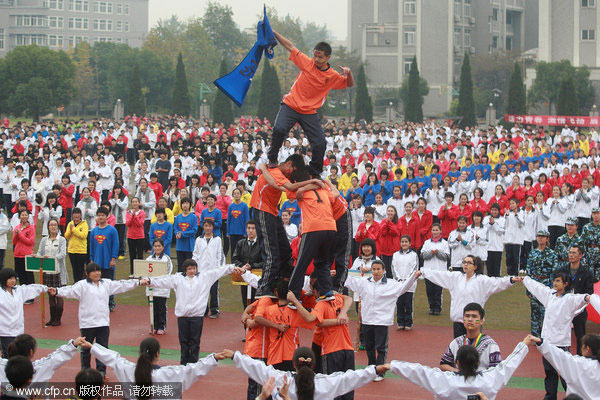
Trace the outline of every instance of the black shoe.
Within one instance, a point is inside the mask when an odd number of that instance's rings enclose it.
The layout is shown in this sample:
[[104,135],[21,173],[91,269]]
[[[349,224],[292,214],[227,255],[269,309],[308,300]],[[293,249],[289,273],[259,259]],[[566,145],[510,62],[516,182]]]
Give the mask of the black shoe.
[[431,310],[429,310],[429,315],[435,315],[435,311]]
[[34,299],[32,299],[25,301],[24,304],[28,304],[26,305],[32,304],[34,303]]
[[220,314],[218,313],[210,313],[212,314],[208,317],[211,319],[215,319],[218,318]]

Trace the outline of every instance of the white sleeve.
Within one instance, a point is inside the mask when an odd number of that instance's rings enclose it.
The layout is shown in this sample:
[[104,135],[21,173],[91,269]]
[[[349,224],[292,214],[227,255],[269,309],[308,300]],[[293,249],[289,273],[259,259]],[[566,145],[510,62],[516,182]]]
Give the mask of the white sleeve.
[[449,377],[452,372],[442,372],[440,369],[427,367],[420,364],[398,361],[395,360],[391,362],[390,371],[429,391],[434,394],[438,393],[442,393],[445,389],[449,387],[450,382]]
[[177,275],[164,275],[159,277],[150,279],[150,286],[154,288],[165,289],[175,289],[177,285],[176,282]]
[[135,376],[134,376],[136,364],[122,357],[119,353],[104,347],[96,343],[94,343],[91,349],[91,354],[97,359],[112,369],[118,381],[123,382],[135,382]]
[[397,290],[394,294],[399,297],[400,296],[408,291],[411,287],[417,280],[414,273],[411,276],[399,285],[398,284]]
[[30,284],[18,286],[19,290],[22,290],[22,301],[25,301],[33,299],[43,292],[47,292],[48,289],[47,286],[38,284]]
[[567,298],[569,302],[570,307],[570,311],[574,313],[573,316],[575,316],[583,312],[588,303],[586,300],[587,294],[570,294]]
[[327,375],[319,374],[315,380],[315,384],[319,386],[319,390],[327,393],[332,397],[338,397],[357,389],[373,381],[376,376],[376,369],[374,365],[371,365],[361,370],[349,370],[345,372],[339,372]]
[[360,293],[362,287],[361,283],[362,280],[356,277],[348,275],[344,285],[346,287],[354,292]]
[[219,266],[215,268],[212,268],[206,271],[200,272],[205,275],[210,282],[211,285],[222,277],[231,274],[234,270],[235,266],[234,264],[230,264],[225,266]]
[[35,373],[32,381],[37,382],[48,382],[52,377],[55,371],[73,358],[73,357],[78,351],[77,347],[74,346],[70,340],[69,343],[61,346],[54,352],[43,358],[33,362]]
[[117,280],[119,281],[105,280],[105,282],[109,284],[108,289],[110,295],[113,295],[126,292],[135,288],[139,283],[139,279],[130,279],[128,280]]
[[546,307],[549,299],[552,294],[552,289],[551,289],[540,283],[535,281],[528,277],[524,277],[523,283],[529,292],[539,301]]
[[195,382],[195,381],[211,372],[218,364],[213,354],[211,354],[206,357],[201,359],[197,362],[188,364],[184,366],[168,366],[162,367],[155,372],[160,378],[160,382],[182,382],[182,391],[188,390]]
[[258,286],[258,282],[260,278],[255,274],[249,271],[245,271],[241,276],[246,283],[251,287],[256,289]]
[[484,275],[479,275],[487,281],[486,289],[488,296],[498,293],[502,291],[506,290],[512,286],[511,280],[510,276],[500,278],[492,277],[488,277]]
[[578,356],[574,356],[570,353],[562,350],[555,346],[551,345],[548,341],[544,341],[541,345],[537,346],[538,349],[542,355],[557,371],[568,382],[576,381],[580,378],[583,365],[579,365],[578,360],[586,360]]
[[[275,386],[280,387],[283,383],[283,377],[287,373],[274,369],[271,365],[267,366],[263,361],[256,360],[246,355],[241,354],[239,351],[236,351],[233,358],[233,362],[236,367],[244,372],[253,380],[259,384],[268,380],[271,376],[276,379]],[[292,378],[288,376],[288,383]]]
[[599,314],[600,312],[600,296],[596,294],[594,294],[590,296],[590,302],[592,306]]
[[77,284],[76,284],[69,286],[65,286],[58,288],[56,288],[58,297],[70,298],[79,300],[81,297],[82,286]]
[[429,269],[424,269],[421,271],[423,277],[438,285],[450,290],[453,286],[456,279],[456,274],[461,272],[442,271],[438,271]]
[[509,356],[494,368],[488,369],[484,374],[485,378],[489,376],[492,381],[490,383],[495,393],[498,393],[509,381],[512,375],[523,361],[529,350],[526,344],[521,341]]

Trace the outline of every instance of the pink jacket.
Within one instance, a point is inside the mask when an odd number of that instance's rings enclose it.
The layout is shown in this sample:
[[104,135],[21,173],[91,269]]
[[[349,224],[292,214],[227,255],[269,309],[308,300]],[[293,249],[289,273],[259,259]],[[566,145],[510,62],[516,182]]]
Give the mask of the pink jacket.
[[140,210],[137,215],[133,214],[132,210],[128,210],[126,214],[126,225],[128,229],[127,232],[127,238],[132,239],[145,239],[144,224],[145,218],[146,216],[144,211]]
[[13,252],[15,258],[25,258],[25,256],[33,254],[33,250],[35,241],[36,232],[35,225],[29,224],[26,228],[22,229],[20,223],[13,232],[13,237],[12,241],[15,247]]

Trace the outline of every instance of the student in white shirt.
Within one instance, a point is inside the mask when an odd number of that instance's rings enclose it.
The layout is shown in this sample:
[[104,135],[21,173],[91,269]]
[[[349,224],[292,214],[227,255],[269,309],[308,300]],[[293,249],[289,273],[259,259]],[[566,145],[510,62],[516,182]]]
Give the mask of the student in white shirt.
[[281,216],[288,241],[289,241],[290,245],[294,239],[298,236],[298,228],[295,224],[290,221],[290,214],[288,210],[283,210],[281,214]]
[[582,188],[575,190],[575,198],[576,202],[575,204],[576,216],[578,219],[578,233],[581,234],[584,225],[590,222],[590,218],[592,213],[592,208],[599,205],[600,189],[594,185],[594,177],[590,174],[588,177],[582,180]]
[[488,239],[487,226],[483,224],[483,215],[481,211],[474,211],[471,216],[473,223],[468,226],[468,230],[472,232],[474,241],[472,249],[472,253],[477,256],[481,258],[484,263],[487,261],[488,253]]
[[49,289],[44,285],[34,284],[16,286],[16,275],[13,269],[6,268],[0,269],[0,342],[3,358],[7,358],[6,355],[8,345],[15,340],[15,337],[24,333],[24,318],[23,303],[36,297],[41,293],[45,292]]
[[375,209],[374,218],[377,223],[381,223],[382,220],[386,218],[387,214],[387,209],[388,205],[386,205],[383,201],[383,196],[380,192],[375,195],[375,204],[371,205]]
[[[199,271],[204,271],[212,269],[225,264],[225,258],[221,238],[214,235],[213,231],[214,227],[214,220],[207,218],[203,224],[203,236],[196,238],[193,254],[193,258],[197,263]],[[209,318],[214,319],[219,317],[219,282],[217,279],[212,285],[210,289],[210,303],[207,309],[207,314],[210,307],[210,314]]]
[[[377,252],[375,240],[368,238],[360,242],[360,256],[353,261],[352,269],[361,271],[362,274],[370,274],[373,262],[382,262],[376,255]],[[359,310],[360,295],[356,292],[354,292],[353,298],[355,302],[357,313]],[[361,346],[364,346],[363,334],[361,324],[359,339]]]
[[[447,263],[450,258],[450,249],[446,240],[442,236],[442,229],[440,223],[434,223],[431,228],[432,232],[432,237],[425,242],[421,250],[421,256],[423,259],[423,264],[422,269],[430,269],[440,271],[447,271]],[[442,287],[437,285],[429,280],[425,278],[427,296],[429,305],[429,315],[440,315],[442,308],[442,297],[443,291]]]
[[[96,341],[106,347],[108,347],[110,318],[109,304],[109,296],[125,292],[134,289],[140,282],[136,279],[115,281],[117,280],[101,279],[101,268],[97,263],[89,262],[86,267],[87,278],[72,285],[58,288],[49,288],[47,293],[60,297],[71,298],[79,300],[78,318],[81,336],[90,342]],[[81,362],[82,368],[90,368],[91,355],[88,349],[81,352]],[[96,369],[105,374],[106,366],[96,359]]]
[[[182,398],[182,394],[187,390],[200,378],[207,375],[217,366],[217,362],[225,358],[222,354],[213,353],[196,362],[180,366],[172,365],[162,366],[158,365],[160,354],[160,343],[154,338],[150,337],[143,340],[139,347],[139,356],[136,363],[130,361],[122,357],[118,352],[108,349],[97,343],[93,344],[86,342],[82,343],[82,348],[89,349],[96,359],[100,360],[113,370],[118,382],[130,382],[141,387],[161,382],[180,383],[181,392],[176,391],[171,394],[172,398]],[[136,399],[136,396],[125,396],[129,399]]]
[[475,241],[473,232],[467,229],[468,220],[466,216],[460,215],[457,221],[458,228],[450,233],[448,240],[448,244],[451,251],[451,257],[450,266],[452,271],[461,271],[463,259],[472,252],[472,249],[475,244]]
[[206,268],[199,271],[196,259],[189,259],[183,262],[182,268],[184,272],[155,278],[142,280],[142,284],[148,284],[154,288],[165,289],[174,289],[176,296],[175,314],[178,320],[179,340],[181,351],[180,363],[183,365],[198,362],[200,341],[202,333],[203,321],[206,310],[210,290],[212,285],[222,277],[235,272],[241,274],[245,270],[229,265],[224,267]]
[[525,199],[525,206],[522,208],[521,213],[524,221],[523,232],[524,237],[523,238],[524,242],[521,248],[520,261],[520,269],[525,269],[527,264],[527,260],[535,242],[537,237],[537,230],[538,212],[534,206],[535,198],[531,195],[527,195]]
[[432,393],[435,400],[449,400],[466,399],[481,392],[490,400],[494,400],[499,392],[508,382],[528,353],[527,345],[534,344],[526,338],[523,342],[519,343],[508,357],[494,368],[488,369],[482,372],[478,372],[479,358],[478,354],[474,347],[469,345],[463,346],[457,352],[458,373],[448,371],[444,372],[437,368],[431,368],[419,364],[400,361],[393,361],[383,367]]
[[[167,321],[167,301],[170,296],[170,289],[152,289],[153,299],[154,325],[153,334],[160,335],[164,335],[165,333]],[[166,254],[164,253],[165,249],[164,241],[160,238],[156,238],[153,243],[153,253],[145,260],[150,261],[162,261],[167,262],[167,274],[171,275],[173,271],[172,259]],[[146,296],[150,296],[149,288],[146,288]]]
[[359,255],[359,246],[356,240],[356,234],[358,230],[359,225],[364,221],[364,212],[365,208],[362,204],[362,199],[361,195],[357,194],[352,194],[352,200],[349,204],[349,208],[352,222],[352,260],[356,260]]
[[[393,254],[391,268],[394,280],[401,282],[408,280],[413,276],[413,272],[418,270],[419,266],[419,257],[417,253],[411,249],[411,239],[409,235],[401,235],[400,242],[401,249]],[[417,285],[416,279],[396,301],[397,330],[412,330],[413,320],[413,305],[414,295]]]
[[504,247],[505,219],[500,213],[500,206],[495,202],[490,208],[490,214],[484,218],[484,224],[487,229],[488,252],[487,265],[487,275],[493,277],[500,277],[501,264]]
[[[545,307],[545,311],[541,334],[541,338],[548,343],[568,352],[571,344],[571,328],[573,318],[582,312],[590,301],[590,295],[568,293],[571,285],[571,277],[568,271],[559,270],[554,273],[553,285],[552,289],[528,277],[524,278],[523,282],[528,291]],[[542,359],[546,377],[544,378],[547,399],[556,399],[558,387],[558,373],[547,360]],[[565,381],[561,378],[563,389],[567,387]]]
[[451,296],[450,313],[450,318],[454,323],[454,338],[466,333],[462,318],[463,310],[465,305],[474,302],[480,304],[483,308],[491,295],[498,293],[509,288],[514,282],[521,281],[523,278],[515,277],[494,278],[483,275],[483,262],[476,256],[469,255],[465,257],[462,263],[463,272],[436,271],[429,269],[425,269],[421,270],[422,276],[436,284],[449,290]]
[[549,197],[546,201],[544,212],[548,217],[547,225],[550,233],[550,247],[554,248],[557,238],[564,234],[566,232],[565,227],[566,219],[568,216],[569,209],[567,200],[565,197],[561,197],[561,188],[556,184],[552,189],[552,197]]
[[519,201],[515,198],[511,198],[509,201],[509,208],[505,212],[505,232],[503,242],[505,246],[506,265],[507,269],[507,275],[516,276],[518,273],[520,263],[521,247],[524,242],[524,228],[525,222],[522,211],[519,208]]

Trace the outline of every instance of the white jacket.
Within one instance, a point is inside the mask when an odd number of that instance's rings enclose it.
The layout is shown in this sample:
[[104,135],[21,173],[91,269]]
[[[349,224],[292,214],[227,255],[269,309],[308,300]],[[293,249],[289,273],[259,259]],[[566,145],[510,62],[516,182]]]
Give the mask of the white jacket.
[[205,313],[211,286],[222,277],[232,273],[235,265],[231,264],[223,267],[200,270],[198,274],[190,278],[180,273],[172,275],[166,275],[151,279],[150,283],[153,288],[174,289],[176,296],[175,315],[178,317],[203,317]]
[[437,271],[426,269],[422,269],[422,276],[432,282],[449,290],[451,296],[450,315],[450,319],[454,322],[458,322],[462,323],[463,310],[466,305],[472,302],[479,303],[483,308],[491,295],[498,293],[507,289],[511,286],[510,277],[497,278],[476,274],[468,280],[465,273],[461,272]]
[[[436,242],[431,239],[426,240],[421,250],[421,254],[423,258],[423,269],[431,269],[441,271],[447,271],[447,262],[450,258],[450,250],[447,241],[442,238]],[[438,250],[437,254],[432,254],[432,250]]]
[[472,249],[472,254],[480,257],[483,261],[487,261],[488,251],[488,225],[484,225],[482,221],[482,227],[476,227],[470,224],[467,229],[473,234],[474,241]]
[[522,211],[518,210],[516,215],[512,212],[508,212],[505,216],[505,232],[503,240],[503,243],[508,244],[516,244],[523,245],[524,240],[525,236],[524,228],[525,222]]
[[24,333],[24,321],[23,302],[36,298],[40,293],[47,292],[47,285],[31,284],[29,285],[20,285],[12,288],[12,294],[4,289],[0,288],[0,336],[15,337]]
[[[330,400],[357,389],[373,381],[376,376],[375,366],[372,365],[360,370],[349,370],[345,372],[336,372],[332,374],[316,374],[314,378],[314,398],[321,400]],[[271,377],[275,377],[275,387],[281,387],[283,384],[283,377],[287,375],[287,382],[289,382],[289,397],[293,400],[297,400],[296,386],[294,378],[295,374],[274,369],[273,366],[268,366],[263,362],[242,354],[236,350],[233,358],[233,362],[235,366],[243,371],[253,380],[257,382],[265,382]],[[277,391],[275,388],[273,392],[273,397],[276,398]]]
[[375,281],[372,276],[359,278],[360,277],[348,276],[344,284],[348,288],[360,296],[361,302],[361,312],[362,324],[369,325],[391,326],[394,322],[394,310],[398,297],[407,292],[412,286],[416,286],[417,281],[413,274],[410,278],[402,282],[382,277],[379,281]]
[[537,347],[543,357],[556,369],[558,373],[567,383],[567,395],[572,394],[576,394],[582,397],[586,400],[593,400],[600,399],[600,364],[598,360],[570,354],[570,353],[556,347],[545,341]]
[[547,230],[548,226],[549,214],[546,213],[550,210],[549,209],[545,204],[540,207],[537,203],[533,206],[536,210],[536,234],[538,230]]
[[[457,230],[452,231],[448,238],[448,245],[451,250],[451,267],[459,269],[462,267],[462,262],[465,257],[472,253],[473,246],[475,245],[474,235],[473,232],[467,229],[465,232],[460,232]],[[459,234],[461,235],[462,241],[459,242],[458,239]],[[467,243],[465,245],[463,241]]]
[[[163,253],[163,255],[159,258],[153,254],[146,258],[147,261],[166,261],[168,265],[167,266],[168,271],[167,274],[170,275],[173,273],[173,266],[171,258],[167,255]],[[153,288],[152,292],[153,296],[158,297],[170,298],[170,289],[163,289]],[[146,296],[149,296],[150,292],[149,291],[150,287],[146,287]]]
[[521,211],[522,216],[524,221],[523,231],[524,235],[524,241],[531,242],[537,241],[536,240],[538,227],[537,229],[538,212],[534,207],[529,211],[524,208]]
[[427,210],[432,211],[432,215],[437,216],[441,208],[445,204],[444,197],[444,191],[440,188],[436,191],[430,188],[425,191],[424,197],[427,202]]
[[[401,250],[397,251],[393,255],[391,267],[393,275],[392,278],[398,281],[405,281],[411,277],[416,270],[418,270],[419,262],[418,254],[413,250],[409,249],[406,253]],[[408,287],[406,291],[414,293],[417,286],[417,281],[415,280],[413,284]]]
[[197,263],[199,272],[225,264],[225,257],[223,253],[222,241],[220,237],[214,235],[209,241],[203,236],[196,239],[192,257]]
[[352,222],[352,238],[355,238],[357,233],[358,227],[364,220],[364,212],[365,208],[366,207],[362,206],[357,209],[350,209],[350,211]]
[[565,197],[558,199],[557,203],[553,204],[555,199],[552,197],[547,199],[544,210],[544,212],[548,217],[547,226],[557,226],[564,227],[566,222],[566,218],[568,217],[569,205]]
[[90,231],[96,227],[96,215],[98,207],[98,204],[94,198],[90,196],[87,202],[82,196],[81,200],[77,203],[76,207],[80,209],[82,213],[82,217],[87,223]]
[[0,249],[2,249],[6,250],[7,248],[7,236],[8,232],[12,230],[12,226],[11,226],[7,216],[4,213],[0,212]]
[[[218,365],[213,353],[195,363],[190,363],[186,365],[175,365],[163,366],[153,369],[152,374],[152,382],[159,382],[182,383],[182,391],[186,391],[200,378],[208,374]],[[118,353],[95,343],[91,349],[91,354],[97,359],[113,370],[118,382],[129,383],[135,383],[135,375],[136,363],[130,361],[124,358]],[[174,398],[181,398],[181,393],[174,393]],[[137,398],[135,397],[126,397],[127,398]]]
[[475,376],[466,379],[460,374],[448,371],[444,372],[437,368],[432,368],[413,363],[397,361],[391,361],[391,372],[402,377],[431,392],[436,400],[449,400],[466,399],[468,395],[472,395],[478,392],[483,392],[490,400],[494,400],[499,392],[508,382],[527,354],[529,348],[521,341],[507,358],[495,367],[479,373]]
[[487,227],[487,231],[488,251],[495,251],[500,252],[504,251],[503,241],[504,237],[505,229],[505,221],[504,217],[500,216],[494,219],[494,224],[490,224],[490,217],[489,215],[484,218],[483,224]]
[[138,286],[139,282],[137,279],[125,280],[116,280],[102,279],[96,284],[88,279],[84,279],[72,285],[63,287],[57,288],[57,296],[62,297],[71,298],[79,300],[78,316],[80,329],[109,326],[110,322],[108,302],[109,296],[114,295],[128,291]]
[[594,294],[590,296],[590,302],[597,312],[600,313],[600,296],[596,294]]
[[598,206],[599,203],[600,191],[597,187],[594,187],[585,191],[583,189],[579,189],[575,191],[575,217],[590,218],[591,216],[591,212],[592,208]]
[[588,304],[585,299],[588,294],[576,294],[568,293],[557,298],[556,291],[526,276],[523,283],[535,298],[543,304],[546,310],[544,317],[541,337],[553,345],[557,346],[566,347],[571,345],[571,327],[573,318],[582,312]]

